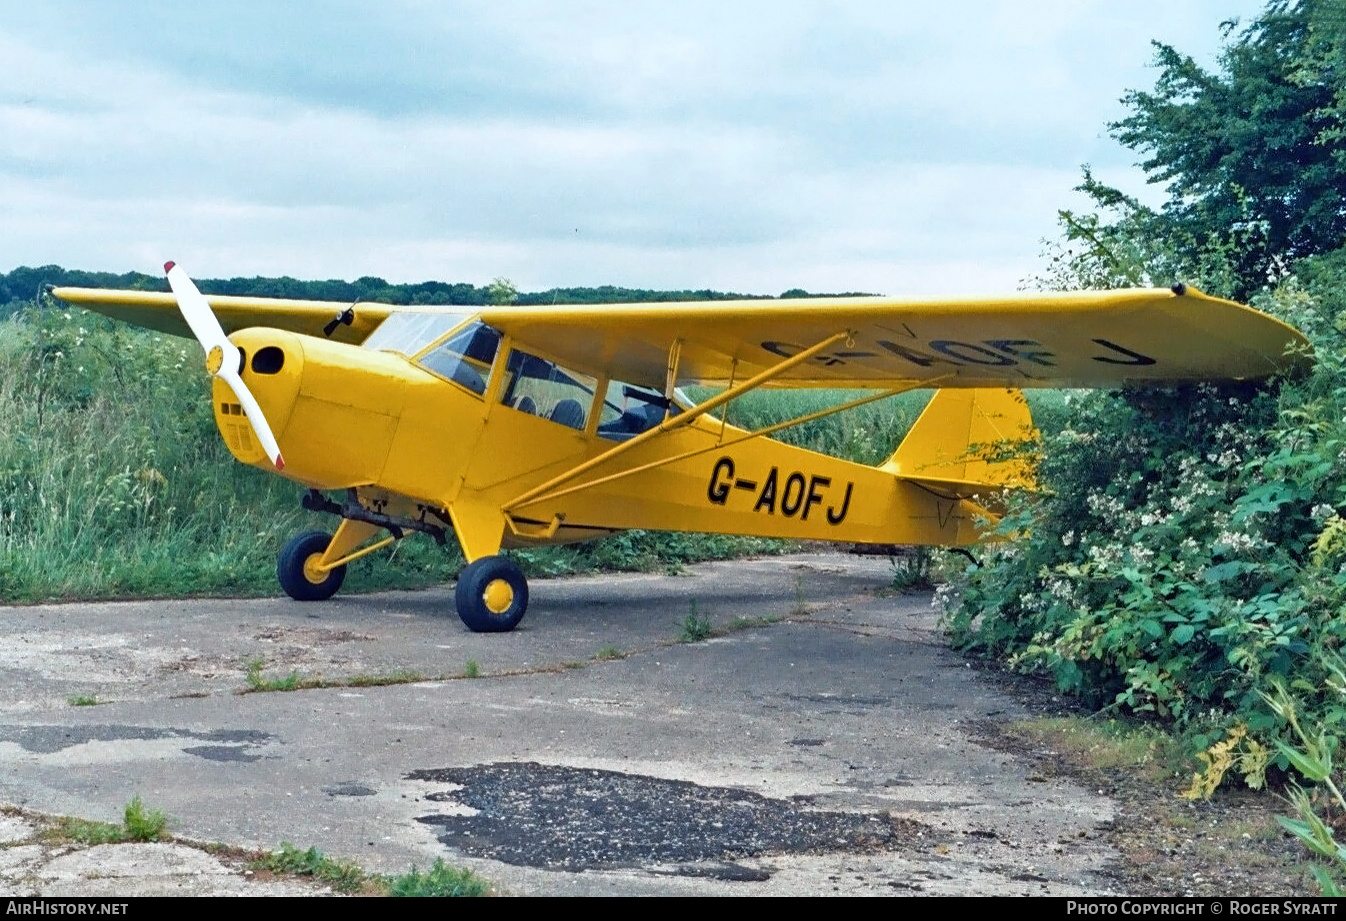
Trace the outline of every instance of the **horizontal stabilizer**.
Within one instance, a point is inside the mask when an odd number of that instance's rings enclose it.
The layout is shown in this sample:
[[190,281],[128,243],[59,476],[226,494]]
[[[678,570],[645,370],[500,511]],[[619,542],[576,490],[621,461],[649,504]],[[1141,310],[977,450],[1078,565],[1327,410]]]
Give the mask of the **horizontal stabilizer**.
[[892,457],[880,469],[949,497],[968,498],[1007,488],[1025,488],[1033,485],[1032,461],[1020,448],[1037,437],[1025,396],[1018,390],[977,388],[973,389],[942,389],[937,392]]

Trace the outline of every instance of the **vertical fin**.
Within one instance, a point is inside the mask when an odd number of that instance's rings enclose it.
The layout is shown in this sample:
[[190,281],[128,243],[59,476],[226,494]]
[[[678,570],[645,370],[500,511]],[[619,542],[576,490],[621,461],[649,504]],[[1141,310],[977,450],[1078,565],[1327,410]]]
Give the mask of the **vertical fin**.
[[1031,459],[1020,454],[1004,458],[1016,446],[1037,438],[1026,400],[1020,390],[980,389],[939,389],[894,454],[880,469],[951,495],[967,496],[1007,487],[1031,488],[1033,481]]

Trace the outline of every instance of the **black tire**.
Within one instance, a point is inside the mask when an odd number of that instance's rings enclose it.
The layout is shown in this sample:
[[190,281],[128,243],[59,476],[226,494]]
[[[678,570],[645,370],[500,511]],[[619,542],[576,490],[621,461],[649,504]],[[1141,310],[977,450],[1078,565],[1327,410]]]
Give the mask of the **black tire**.
[[313,582],[305,572],[305,564],[311,557],[322,554],[327,548],[332,536],[320,531],[308,531],[300,534],[291,539],[282,550],[278,558],[277,571],[278,581],[283,589],[292,599],[300,601],[317,601],[329,599],[340,589],[346,573],[346,566],[342,565],[327,572],[321,582]]
[[507,632],[514,629],[525,614],[528,602],[527,582],[519,567],[506,557],[497,555],[482,558],[467,565],[459,575],[455,595],[456,608],[462,622],[473,632]]

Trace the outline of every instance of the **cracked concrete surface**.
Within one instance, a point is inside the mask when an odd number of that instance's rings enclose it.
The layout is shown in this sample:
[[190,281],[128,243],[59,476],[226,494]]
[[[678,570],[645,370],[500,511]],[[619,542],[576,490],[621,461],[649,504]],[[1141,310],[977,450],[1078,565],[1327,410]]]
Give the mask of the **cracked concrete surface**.
[[[115,821],[133,794],[173,816],[172,832],[194,840],[269,850],[286,841],[391,874],[445,860],[470,867],[510,894],[1107,894],[1110,853],[1097,832],[1115,813],[1111,800],[978,744],[967,727],[1028,714],[942,645],[928,595],[892,595],[886,560],[835,554],[802,555],[695,565],[679,576],[634,574],[533,582],[529,615],[513,634],[471,635],[452,614],[452,589],[344,597],[310,605],[277,599],[156,601],[2,608],[0,668],[0,801],[38,812]],[[197,849],[120,845],[37,855],[22,836],[0,846],[0,877],[51,894],[148,894],[193,878],[208,892],[262,886]],[[721,630],[739,618],[773,620],[690,645],[674,642],[692,602]],[[333,685],[311,690],[243,694],[247,663],[261,657],[265,677],[299,676]],[[529,860],[559,843],[603,842],[596,859]],[[825,822],[843,830],[831,841],[789,845],[788,828]],[[716,831],[713,804],[754,813],[753,822]],[[371,679],[415,672],[426,680],[369,687]],[[461,678],[469,659],[479,664],[480,679]],[[76,695],[96,698],[98,706],[71,706]]]

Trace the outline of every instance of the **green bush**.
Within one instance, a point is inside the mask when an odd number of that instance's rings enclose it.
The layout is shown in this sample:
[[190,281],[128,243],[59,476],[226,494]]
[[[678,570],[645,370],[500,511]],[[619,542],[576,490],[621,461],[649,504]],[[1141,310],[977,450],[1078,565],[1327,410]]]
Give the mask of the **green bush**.
[[[1186,731],[1199,749],[1239,740],[1244,756],[1251,746],[1272,749],[1288,728],[1264,697],[1283,683],[1300,694],[1308,717],[1330,731],[1346,718],[1346,708],[1321,690],[1326,676],[1324,657],[1346,641],[1346,522],[1339,513],[1346,503],[1346,379],[1342,346],[1344,274],[1328,259],[1305,267],[1306,286],[1290,280],[1260,305],[1293,322],[1314,341],[1317,365],[1307,378],[1257,388],[1238,385],[1072,395],[1070,424],[1045,438],[1038,493],[1020,497],[1001,529],[1021,538],[986,550],[981,561],[943,590],[948,627],[958,647],[1007,660],[1015,669],[1050,675],[1058,687],[1103,708],[1163,719]],[[1249,780],[1258,783],[1267,759],[1242,762]],[[1290,761],[1279,749],[1272,762],[1285,769]]]

